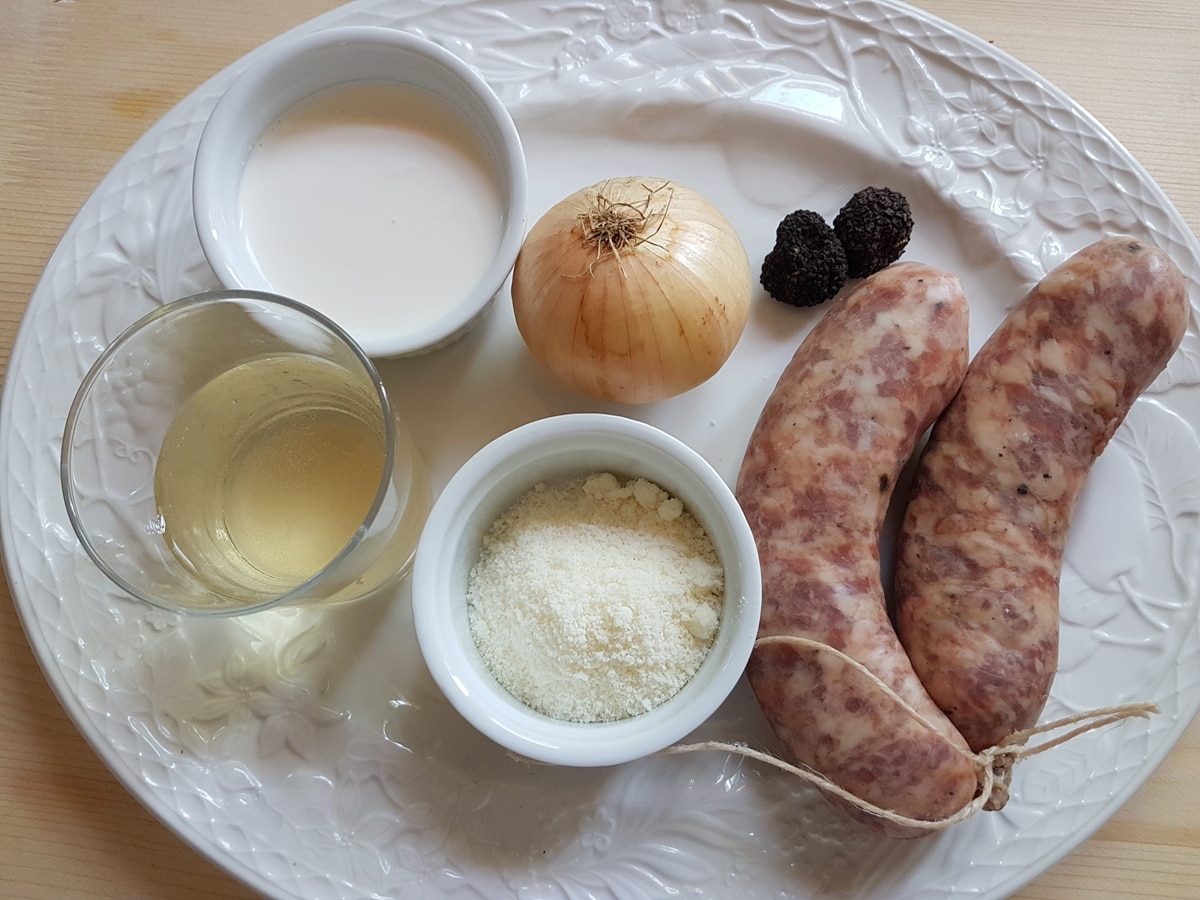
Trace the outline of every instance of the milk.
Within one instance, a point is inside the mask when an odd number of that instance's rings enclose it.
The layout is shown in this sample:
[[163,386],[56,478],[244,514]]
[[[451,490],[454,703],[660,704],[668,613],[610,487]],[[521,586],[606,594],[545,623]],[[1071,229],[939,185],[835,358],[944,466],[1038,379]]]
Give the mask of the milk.
[[292,107],[267,130],[246,161],[240,189],[241,214],[248,241],[273,290],[321,310],[352,333],[410,332],[432,323],[465,297],[486,269],[501,239],[503,213],[497,178],[480,139],[463,116],[432,95],[416,88],[383,83],[357,83],[326,90]]

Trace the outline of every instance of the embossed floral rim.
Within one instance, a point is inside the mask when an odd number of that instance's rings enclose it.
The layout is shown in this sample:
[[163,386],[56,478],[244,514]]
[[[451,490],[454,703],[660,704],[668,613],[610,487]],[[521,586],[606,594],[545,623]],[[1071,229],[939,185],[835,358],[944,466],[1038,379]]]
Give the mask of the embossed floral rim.
[[[1006,895],[1083,840],[1158,765],[1200,705],[1200,643],[1196,635],[1199,536],[1186,523],[1200,508],[1196,472],[1162,463],[1194,451],[1198,347],[1196,331],[1119,436],[1145,504],[1146,531],[1156,536],[1140,563],[1117,551],[1103,591],[1085,583],[1087,573],[1068,569],[1072,589],[1089,598],[1066,622],[1069,645],[1066,677],[1089,672],[1098,652],[1131,663],[1132,677],[1155,690],[1165,714],[1121,739],[1081,743],[1026,777],[1027,794],[1064,798],[1054,809],[1030,801],[929,846],[927,862],[908,848],[868,845],[829,819],[821,805],[728,760],[711,760],[698,770],[648,763],[620,769],[608,783],[574,790],[549,771],[530,783],[504,760],[493,760],[503,778],[481,786],[465,771],[354,726],[355,714],[325,693],[333,635],[300,622],[272,622],[284,635],[266,656],[250,652],[265,636],[246,631],[223,657],[206,651],[206,638],[228,637],[212,622],[182,638],[179,620],[129,604],[82,563],[53,492],[62,415],[86,366],[124,325],[165,300],[213,286],[190,225],[190,165],[207,110],[246,59],[201,87],[151,129],[106,177],[65,235],[36,290],[13,351],[0,419],[4,550],[18,612],[51,684],[88,740],[142,802],[198,849],[259,890],[273,896],[449,895],[654,896],[665,887],[750,898],[798,888],[779,871],[838,871],[859,896]],[[1200,279],[1200,246],[1155,183],[1100,125],[1057,90],[985,43],[903,4],[891,2],[719,3],[702,0],[589,2],[426,3],[370,0],[336,10],[303,28],[352,23],[387,24],[422,33],[479,67],[521,121],[548,108],[615,97],[685,105],[758,99],[796,83],[827,85],[857,133],[938,190],[985,246],[996,247],[1025,282],[1037,279],[1087,233],[1122,230],[1145,234],[1173,254],[1195,285]],[[497,797],[517,820],[504,838],[480,831],[475,822]],[[573,835],[559,846],[537,846],[556,824]],[[436,700],[416,689],[407,710]]]

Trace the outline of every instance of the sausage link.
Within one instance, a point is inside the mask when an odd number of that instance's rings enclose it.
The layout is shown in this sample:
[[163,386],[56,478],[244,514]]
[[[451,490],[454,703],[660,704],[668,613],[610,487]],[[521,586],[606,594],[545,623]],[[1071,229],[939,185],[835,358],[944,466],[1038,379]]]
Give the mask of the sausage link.
[[[766,718],[793,759],[869,803],[913,819],[936,821],[963,809],[974,796],[978,781],[960,736],[927,696],[907,659],[888,618],[880,573],[879,538],[893,488],[917,441],[958,388],[967,367],[968,306],[956,277],[909,261],[883,269],[837,300],[799,347],[765,405],[750,439],[735,490],[756,538],[763,573],[763,604],[759,637],[796,636],[832,646],[867,668],[937,729],[925,728],[899,703],[834,654],[814,652],[783,643],[759,643],[748,665],[749,680]],[[888,833],[908,836],[917,832],[871,818]]]
[[983,749],[1037,723],[1057,667],[1059,623],[1058,590],[1067,528],[1088,471],[1138,396],[1163,368],[1181,341],[1189,313],[1184,277],[1163,251],[1123,236],[1102,240],[1084,249],[1047,275],[1010,314],[974,357],[958,395],[937,422],[919,462],[898,538],[894,591],[897,630],[923,684],[975,751]]

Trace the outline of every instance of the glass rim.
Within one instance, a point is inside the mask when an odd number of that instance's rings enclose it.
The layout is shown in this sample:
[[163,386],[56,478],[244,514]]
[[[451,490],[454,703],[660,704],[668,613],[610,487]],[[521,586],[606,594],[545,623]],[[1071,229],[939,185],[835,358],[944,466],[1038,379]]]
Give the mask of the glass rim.
[[[122,330],[104,349],[89,367],[76,391],[65,420],[60,448],[60,483],[68,517],[76,537],[88,556],[108,579],[135,598],[165,611],[196,617],[213,618],[240,616],[293,603],[328,579],[331,573],[357,549],[381,511],[391,486],[396,450],[396,426],[386,389],[374,363],[354,338],[331,318],[306,304],[278,294],[250,289],[221,289],[201,292],[163,303]],[[74,452],[73,438],[87,396],[110,362],[129,342],[161,320],[199,307],[219,305],[238,300],[283,308],[313,321],[350,349],[374,388],[382,420],[385,445],[384,465],[372,503],[354,533],[338,553],[311,576],[287,591],[253,603],[212,608],[183,606],[150,594],[132,583],[107,563],[87,533],[71,475]]]

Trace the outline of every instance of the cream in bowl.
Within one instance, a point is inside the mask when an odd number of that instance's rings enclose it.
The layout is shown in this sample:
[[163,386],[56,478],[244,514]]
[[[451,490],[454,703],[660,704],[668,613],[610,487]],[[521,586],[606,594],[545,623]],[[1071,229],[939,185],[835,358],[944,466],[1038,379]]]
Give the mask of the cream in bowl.
[[412,581],[416,634],[429,669],[452,705],[480,731],[513,752],[539,761],[580,766],[611,765],[653,753],[678,741],[706,720],[734,687],[749,657],[758,624],[762,585],[753,538],[730,489],[694,450],[653,426],[619,416],[580,414],[541,419],[499,437],[463,465],[436,502],[418,546]]
[[333,318],[372,356],[400,356],[437,349],[464,333],[497,293],[511,269],[524,234],[527,174],[519,135],[504,106],[477,73],[452,53],[425,39],[385,27],[345,27],[269,43],[219,100],[199,140],[192,201],[201,242],[209,263],[226,287],[267,290],[297,299]]

